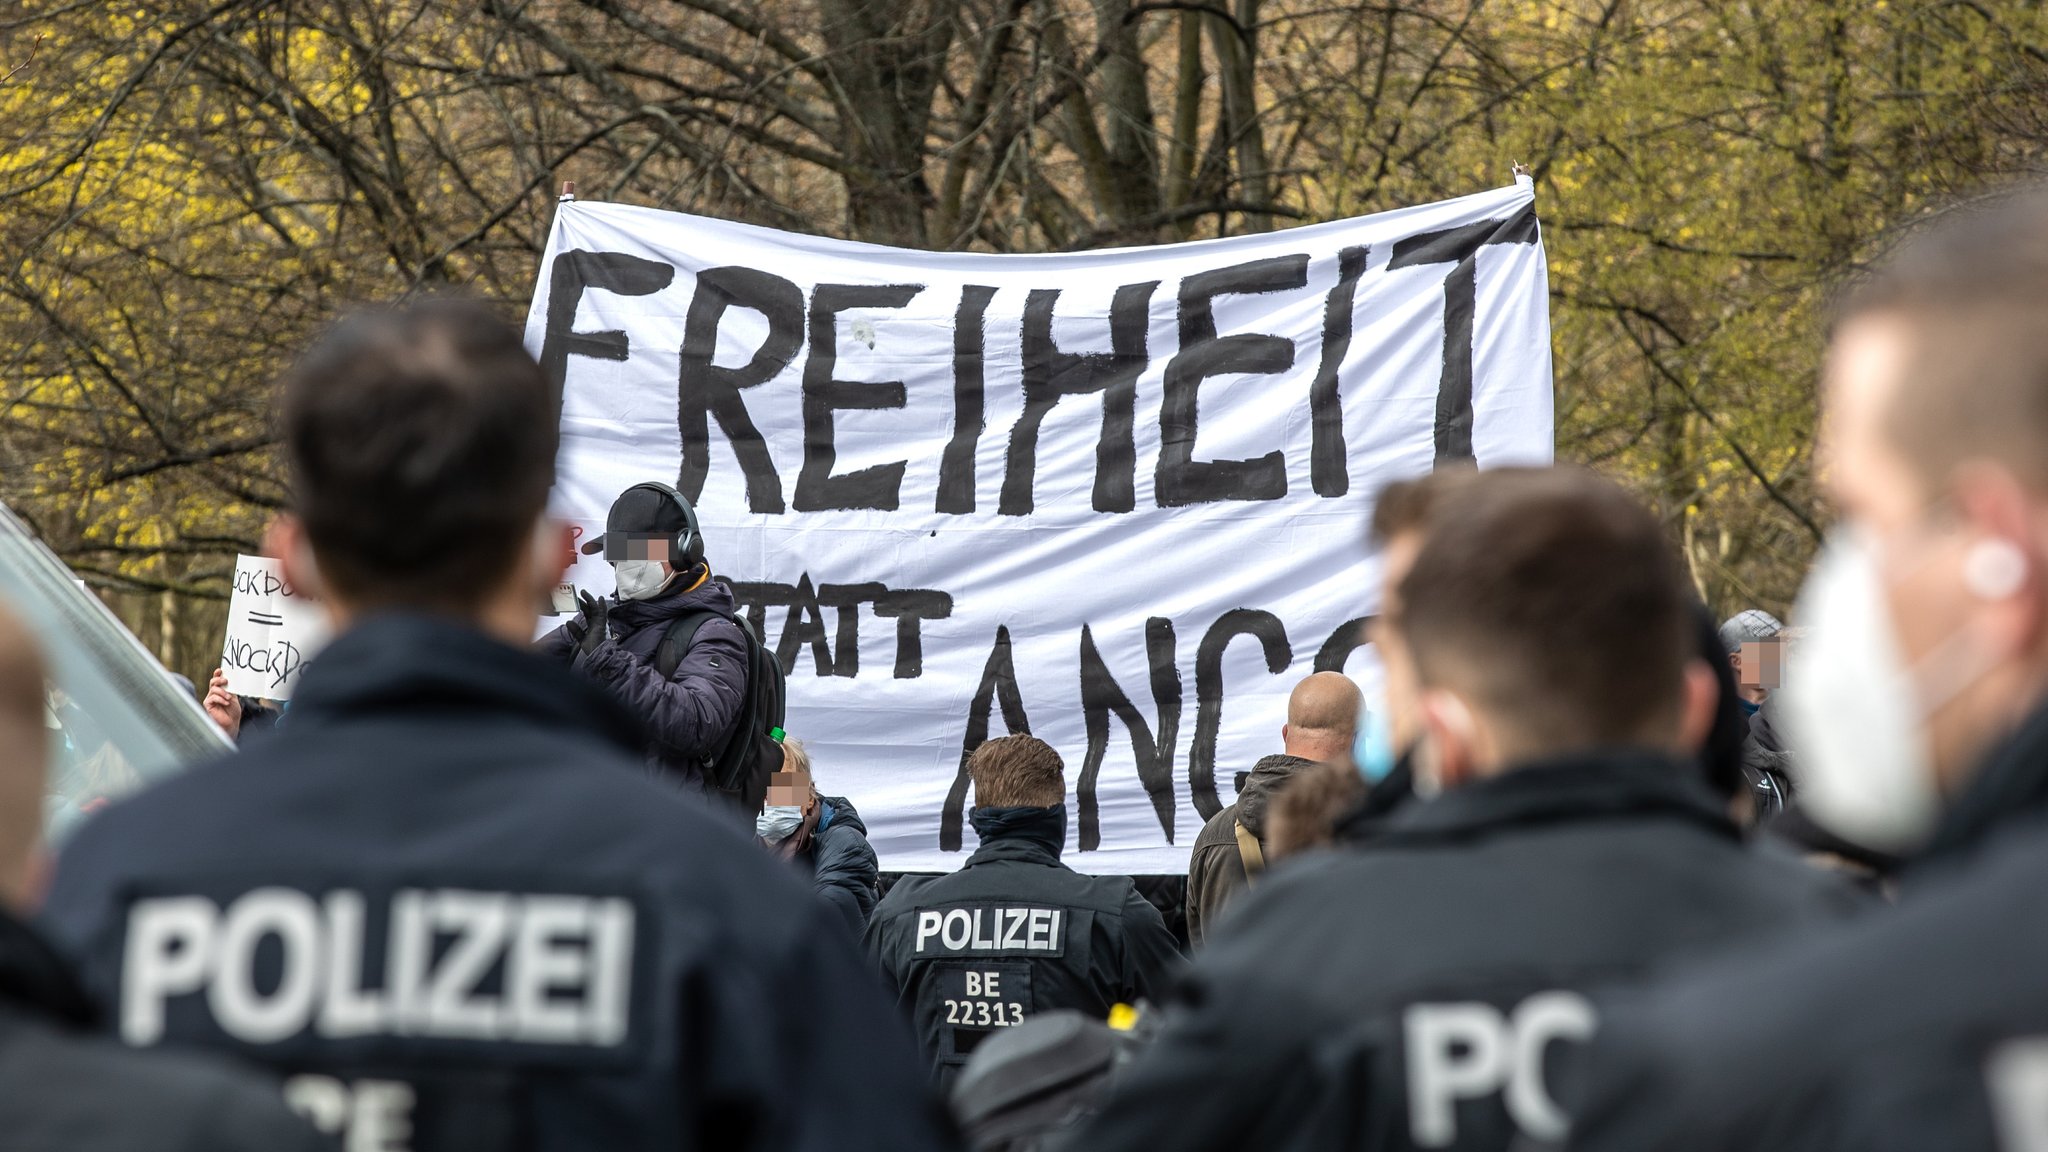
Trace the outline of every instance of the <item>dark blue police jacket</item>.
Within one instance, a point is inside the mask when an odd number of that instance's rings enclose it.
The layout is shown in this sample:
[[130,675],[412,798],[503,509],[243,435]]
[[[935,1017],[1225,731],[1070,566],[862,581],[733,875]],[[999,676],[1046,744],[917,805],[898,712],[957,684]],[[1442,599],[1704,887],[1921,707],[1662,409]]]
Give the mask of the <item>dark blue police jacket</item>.
[[914,1044],[831,910],[748,838],[641,771],[636,726],[603,692],[561,668],[448,620],[394,614],[365,620],[335,640],[307,672],[288,723],[263,745],[156,786],[90,820],[63,852],[45,916],[52,934],[73,953],[109,1022],[131,1045],[226,1048],[284,1074],[288,1098],[325,1130],[349,1133],[349,1145],[414,1149],[729,1148],[918,1150],[950,1145],[950,1127],[928,1096]]

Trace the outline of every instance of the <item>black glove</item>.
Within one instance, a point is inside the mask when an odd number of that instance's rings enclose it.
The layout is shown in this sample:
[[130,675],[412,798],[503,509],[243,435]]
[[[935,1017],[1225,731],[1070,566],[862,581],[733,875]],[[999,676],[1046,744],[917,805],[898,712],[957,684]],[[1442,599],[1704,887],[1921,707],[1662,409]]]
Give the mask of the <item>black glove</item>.
[[609,601],[595,596],[583,590],[578,596],[581,609],[578,619],[582,630],[579,652],[586,655],[595,650],[606,638],[608,626]]

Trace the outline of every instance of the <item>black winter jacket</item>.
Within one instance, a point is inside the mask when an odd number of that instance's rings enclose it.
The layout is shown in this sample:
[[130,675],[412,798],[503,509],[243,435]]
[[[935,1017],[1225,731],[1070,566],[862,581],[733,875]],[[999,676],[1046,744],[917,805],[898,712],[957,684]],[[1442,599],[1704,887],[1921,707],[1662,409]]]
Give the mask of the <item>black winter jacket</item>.
[[1819,938],[1730,956],[1681,982],[1615,1003],[1587,1061],[1571,1146],[1584,1152],[1654,1148],[1669,1152],[1872,1152],[1937,1149],[1947,1152],[2039,1148],[2048,1082],[2048,876],[2048,708],[2041,709],[1993,756],[1953,804],[1930,854],[1908,875],[1899,909]]
[[1069,1007],[1101,1020],[1114,1004],[1158,999],[1181,956],[1157,909],[1141,896],[1128,876],[1084,876],[1061,863],[1057,853],[1040,844],[1008,836],[987,839],[956,873],[937,876],[905,876],[877,906],[866,935],[866,947],[899,992],[899,1006],[913,1021],[940,1081],[948,1082],[982,1038],[1040,1012]]
[[1235,831],[1239,821],[1260,842],[1263,854],[1265,839],[1265,812],[1272,793],[1299,771],[1313,765],[1313,761],[1285,754],[1264,757],[1255,764],[1236,800],[1208,820],[1201,829],[1192,848],[1188,876],[1186,915],[1190,943],[1199,948],[1226,903],[1250,884]]
[[[535,645],[543,655],[566,664],[604,686],[639,719],[653,739],[650,751],[654,764],[686,784],[702,789],[704,762],[722,749],[746,698],[747,650],[743,634],[733,621],[734,603],[728,586],[709,579],[689,592],[672,592],[644,601],[613,601],[608,618],[610,637],[586,654],[578,648],[583,638],[580,620],[573,620],[543,636]],[[657,664],[657,650],[671,622],[687,613],[706,610],[725,616],[701,624],[674,675],[663,678]]]
[[305,676],[287,722],[262,745],[149,788],[86,822],[62,854],[46,913],[54,933],[84,960],[84,982],[131,1043],[232,1050],[285,1072],[317,1075],[307,1089],[344,1102],[373,1090],[389,1132],[404,1124],[415,1152],[573,1149],[931,1149],[951,1143],[910,1038],[838,921],[793,874],[702,803],[650,778],[638,762],[633,719],[585,679],[456,623],[420,615],[369,617],[335,639]]
[[1750,853],[1692,766],[1626,752],[1525,767],[1395,811],[1368,844],[1286,862],[1226,920],[1168,1002],[1162,1034],[1077,1146],[1100,1152],[1296,1149],[1507,1148],[1518,1132],[1551,1137],[1561,1122],[1543,1067],[1596,1026],[1583,991],[1726,943],[1841,914],[1859,902],[1847,886],[1791,862]]
[[0,1145],[10,1149],[104,1152],[156,1149],[172,1152],[310,1152],[330,1146],[308,1123],[287,1109],[276,1081],[213,1057],[135,1052],[90,1033],[95,1010],[57,956],[25,925],[0,911]]
[[879,875],[877,857],[867,839],[867,831],[856,809],[846,797],[820,797],[820,821],[800,858],[808,864],[816,892],[843,917],[856,940],[865,930],[878,898]]

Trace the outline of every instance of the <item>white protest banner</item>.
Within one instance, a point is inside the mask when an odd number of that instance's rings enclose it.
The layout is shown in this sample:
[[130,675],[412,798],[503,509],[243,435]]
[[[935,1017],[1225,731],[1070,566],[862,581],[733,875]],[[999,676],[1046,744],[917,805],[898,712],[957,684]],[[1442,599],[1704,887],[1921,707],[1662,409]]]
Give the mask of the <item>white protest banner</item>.
[[318,602],[297,594],[285,580],[278,562],[270,558],[238,555],[222,657],[230,691],[239,695],[280,700],[289,699],[310,660],[328,638],[329,624]]
[[[1546,272],[1530,183],[1496,191],[1369,217],[1220,240],[1060,255],[929,253],[836,241],[620,205],[565,201],[554,223],[527,326],[527,344],[564,393],[555,511],[594,535],[617,493],[647,479],[673,482],[700,510],[710,558],[790,673],[788,730],[810,745],[821,790],[855,800],[885,869],[952,869],[975,847],[963,753],[988,736],[1030,730],[1066,758],[1071,816],[1066,861],[1087,872],[1180,872],[1201,822],[1233,798],[1236,776],[1279,747],[1288,690],[1319,667],[1375,677],[1358,625],[1375,607],[1375,564],[1363,540],[1373,497],[1388,481],[1475,457],[1483,466],[1549,461],[1553,425]],[[578,587],[608,590],[611,572],[592,556],[570,573]]]

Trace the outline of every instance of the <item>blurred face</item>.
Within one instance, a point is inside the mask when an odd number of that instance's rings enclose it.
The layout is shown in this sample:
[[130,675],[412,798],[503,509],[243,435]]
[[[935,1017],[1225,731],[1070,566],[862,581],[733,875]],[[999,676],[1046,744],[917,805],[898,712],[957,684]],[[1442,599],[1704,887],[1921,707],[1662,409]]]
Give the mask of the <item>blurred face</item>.
[[2048,543],[2048,509],[2005,467],[1988,461],[1960,465],[1939,490],[1930,490],[1889,436],[1886,414],[1907,380],[1913,354],[1912,331],[1904,321],[1879,314],[1855,319],[1838,334],[1827,360],[1819,451],[1825,485],[1842,518],[1869,541],[1899,652],[1926,712],[1923,720],[1937,786],[1952,793],[1991,744],[2008,732],[2040,696],[2043,546]]
[[772,774],[765,802],[770,807],[784,806],[807,809],[814,800],[814,789],[809,772],[795,766],[792,761],[785,759],[784,770]]

